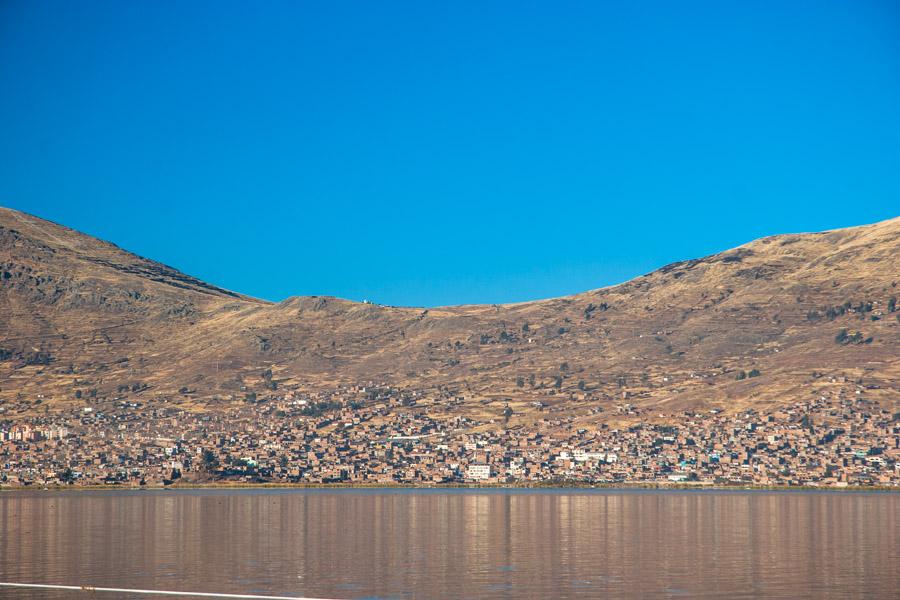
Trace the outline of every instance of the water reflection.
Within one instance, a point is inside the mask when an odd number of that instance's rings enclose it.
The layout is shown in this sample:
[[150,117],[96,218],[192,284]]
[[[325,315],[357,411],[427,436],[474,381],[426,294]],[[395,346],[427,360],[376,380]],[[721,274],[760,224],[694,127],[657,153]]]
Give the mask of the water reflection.
[[[808,598],[896,597],[900,588],[900,494],[804,493],[439,491],[221,491],[0,493],[0,576],[1,580],[186,590],[305,595],[325,597],[507,598],[588,597],[749,597]],[[0,590],[3,598],[72,598],[78,595]]]

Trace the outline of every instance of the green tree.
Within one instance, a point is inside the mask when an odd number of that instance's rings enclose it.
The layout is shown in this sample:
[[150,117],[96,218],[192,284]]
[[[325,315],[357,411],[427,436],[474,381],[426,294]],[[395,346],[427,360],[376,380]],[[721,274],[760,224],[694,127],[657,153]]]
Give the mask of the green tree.
[[67,467],[59,476],[59,478],[62,483],[69,484],[73,483],[75,480],[75,475],[71,468]]
[[213,451],[209,449],[204,449],[201,456],[201,459],[204,469],[208,471],[213,469],[218,466],[219,462],[218,459]]

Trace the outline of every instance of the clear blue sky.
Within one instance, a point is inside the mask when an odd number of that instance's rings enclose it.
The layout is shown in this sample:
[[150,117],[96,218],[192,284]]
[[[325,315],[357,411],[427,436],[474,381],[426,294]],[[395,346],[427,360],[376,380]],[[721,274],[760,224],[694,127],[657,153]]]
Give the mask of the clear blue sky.
[[323,294],[404,305],[515,301],[560,295],[617,283],[666,263],[712,253],[767,234],[832,228],[881,220],[900,214],[900,4],[893,0],[733,2],[301,2],[66,2],[0,0],[0,205],[24,210],[103,238],[227,288],[277,301],[290,295]]

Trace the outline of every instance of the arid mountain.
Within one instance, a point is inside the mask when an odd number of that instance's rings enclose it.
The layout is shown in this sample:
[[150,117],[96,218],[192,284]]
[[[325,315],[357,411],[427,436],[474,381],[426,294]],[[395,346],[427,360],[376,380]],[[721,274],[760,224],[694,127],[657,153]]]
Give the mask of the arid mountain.
[[358,303],[329,297],[296,297],[274,304],[224,290],[65,227],[9,209],[0,209],[0,406],[8,415],[125,397],[174,402],[204,411],[244,400],[246,394],[360,384],[391,385],[418,390],[450,412],[496,412],[508,402],[521,415],[536,401],[577,411],[611,403],[634,403],[667,411],[690,407],[741,407],[785,402],[808,397],[834,378],[861,379],[875,399],[895,404],[900,396],[900,313],[895,306],[900,278],[900,219],[830,232],[772,236],[708,257],[675,263],[623,284],[562,298],[509,305],[479,305],[416,309]]

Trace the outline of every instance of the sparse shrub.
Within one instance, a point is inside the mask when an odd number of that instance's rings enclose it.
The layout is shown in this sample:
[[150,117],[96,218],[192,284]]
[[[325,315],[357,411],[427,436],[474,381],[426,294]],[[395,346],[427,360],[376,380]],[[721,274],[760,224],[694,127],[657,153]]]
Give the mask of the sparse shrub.
[[853,334],[849,334],[846,329],[842,329],[835,338],[836,343],[843,345],[856,344],[869,344],[873,342],[874,337],[865,337],[863,333],[859,331],[854,332]]
[[25,365],[49,365],[52,359],[52,355],[48,352],[44,351],[33,351],[25,354],[24,359]]

